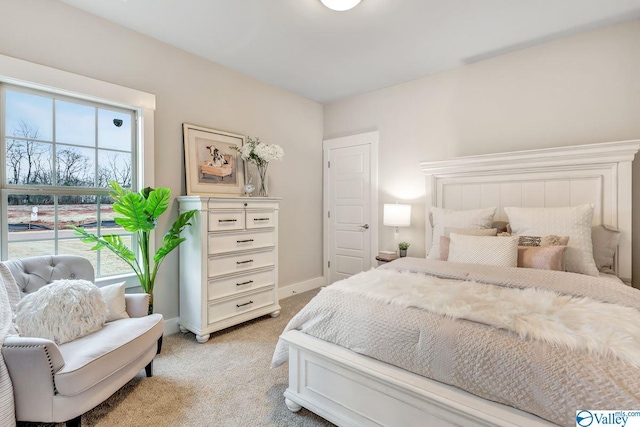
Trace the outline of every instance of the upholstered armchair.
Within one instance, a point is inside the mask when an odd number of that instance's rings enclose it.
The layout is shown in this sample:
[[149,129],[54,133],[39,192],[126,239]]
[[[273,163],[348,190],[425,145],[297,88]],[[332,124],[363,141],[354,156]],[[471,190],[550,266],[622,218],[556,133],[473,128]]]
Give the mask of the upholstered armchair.
[[[147,376],[152,376],[152,361],[158,350],[158,342],[163,332],[163,317],[159,314],[148,315],[148,294],[125,294],[126,310],[130,318],[108,322],[98,331],[72,341],[59,345],[47,339],[12,336],[5,339],[2,352],[14,389],[16,416],[17,421],[48,422],[67,422],[67,426],[79,426],[81,415],[105,400],[145,368]],[[84,279],[94,282],[94,269],[86,258],[67,255],[26,258],[4,262],[15,278],[22,295],[36,291],[45,285],[59,279]]]

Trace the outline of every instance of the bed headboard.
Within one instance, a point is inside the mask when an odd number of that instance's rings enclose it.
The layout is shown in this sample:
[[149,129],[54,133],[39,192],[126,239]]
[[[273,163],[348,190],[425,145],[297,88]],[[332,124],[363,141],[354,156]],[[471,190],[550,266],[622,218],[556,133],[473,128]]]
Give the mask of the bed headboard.
[[426,251],[431,247],[431,227],[428,214],[432,206],[453,209],[470,209],[497,206],[495,220],[507,220],[503,207],[557,207],[594,204],[593,225],[604,224],[617,228],[622,234],[616,258],[615,272],[622,280],[630,282],[632,265],[631,250],[632,204],[632,162],[640,146],[640,140],[625,141],[463,157],[443,161],[421,162],[421,168],[426,177]]

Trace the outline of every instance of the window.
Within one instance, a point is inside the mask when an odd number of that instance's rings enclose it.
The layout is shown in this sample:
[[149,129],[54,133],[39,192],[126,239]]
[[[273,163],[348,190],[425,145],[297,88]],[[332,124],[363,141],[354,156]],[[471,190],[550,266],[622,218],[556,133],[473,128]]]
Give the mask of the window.
[[137,191],[138,185],[137,155],[137,111],[101,103],[7,84],[0,87],[1,149],[5,159],[2,177],[3,230],[2,259],[39,255],[62,254],[78,254],[91,260],[98,278],[131,273],[129,266],[107,250],[89,251],[90,246],[80,241],[68,227],[73,224],[100,234],[120,234],[131,248],[135,237],[115,224],[108,184],[113,179],[122,186]]

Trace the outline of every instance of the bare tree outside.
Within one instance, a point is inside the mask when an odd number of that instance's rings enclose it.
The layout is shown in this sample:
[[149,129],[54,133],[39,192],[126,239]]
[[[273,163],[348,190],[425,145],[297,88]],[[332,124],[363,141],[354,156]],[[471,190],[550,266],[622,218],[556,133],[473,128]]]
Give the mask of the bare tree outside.
[[24,184],[28,185],[39,184],[50,184],[51,172],[51,157],[50,150],[46,149],[51,145],[37,142],[39,136],[39,132],[38,128],[27,123],[22,119],[14,130],[14,136],[22,139],[7,139],[7,178],[10,184]]
[[98,171],[98,187],[107,187],[110,181],[116,181],[124,188],[131,188],[132,180],[132,173],[131,156],[122,154],[117,152],[107,152],[101,159],[100,165]]
[[72,147],[57,149],[56,158],[56,184],[59,186],[75,186],[88,187],[94,185],[94,181],[93,172],[89,158]]
[[[132,172],[131,155],[117,152],[104,151],[101,155],[97,179],[95,179],[92,159],[80,152],[77,148],[63,146],[56,151],[56,186],[90,187],[96,185],[105,189],[111,180],[117,181],[123,188],[131,188],[132,182]],[[16,138],[6,139],[7,179],[9,184],[34,185],[52,185],[52,144],[38,142],[39,132],[37,127],[21,120],[18,127],[13,131]]]

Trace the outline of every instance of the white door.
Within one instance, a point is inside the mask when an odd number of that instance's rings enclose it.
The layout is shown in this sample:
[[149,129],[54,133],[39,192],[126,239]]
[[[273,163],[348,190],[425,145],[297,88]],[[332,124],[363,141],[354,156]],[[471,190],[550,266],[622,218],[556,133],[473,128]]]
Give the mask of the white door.
[[377,132],[325,141],[325,233],[326,255],[325,274],[328,284],[372,268],[373,258],[377,253],[377,210],[373,211],[372,207],[377,205],[372,203],[377,193],[375,159],[373,148],[377,149]]

